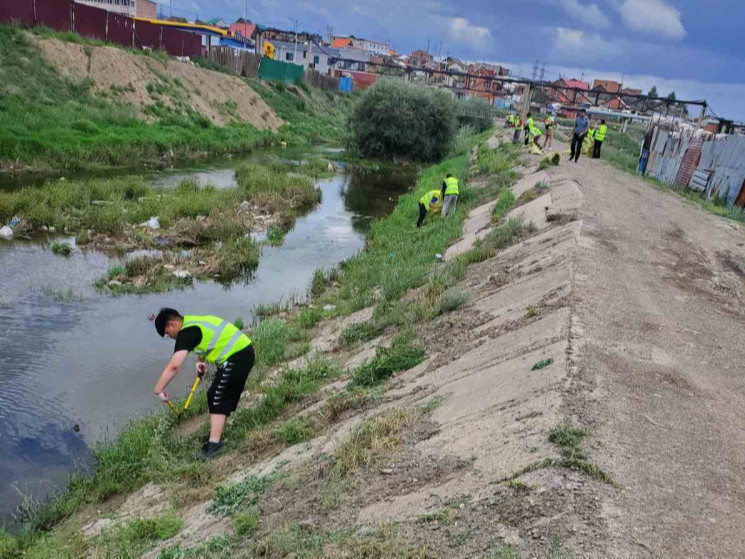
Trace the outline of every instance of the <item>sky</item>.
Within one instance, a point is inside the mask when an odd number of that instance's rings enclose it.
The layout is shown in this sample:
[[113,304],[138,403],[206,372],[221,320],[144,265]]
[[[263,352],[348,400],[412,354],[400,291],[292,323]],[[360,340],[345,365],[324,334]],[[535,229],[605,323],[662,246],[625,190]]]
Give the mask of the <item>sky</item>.
[[[742,26],[745,21],[745,0],[323,0],[171,0],[174,14],[200,18],[219,17],[231,22],[245,14],[251,21],[291,29],[295,25],[289,18],[298,19],[298,28],[326,36],[329,25],[335,34],[349,34],[389,42],[401,54],[428,47],[433,55],[452,56],[469,61],[499,62],[511,68],[514,74],[532,78],[534,62],[545,69],[545,78],[553,80],[559,77],[623,80],[624,86],[643,89],[645,94],[654,84],[661,96],[674,90],[678,99],[707,100],[717,116],[745,121],[745,50],[742,46]],[[167,6],[170,0],[156,0]]]

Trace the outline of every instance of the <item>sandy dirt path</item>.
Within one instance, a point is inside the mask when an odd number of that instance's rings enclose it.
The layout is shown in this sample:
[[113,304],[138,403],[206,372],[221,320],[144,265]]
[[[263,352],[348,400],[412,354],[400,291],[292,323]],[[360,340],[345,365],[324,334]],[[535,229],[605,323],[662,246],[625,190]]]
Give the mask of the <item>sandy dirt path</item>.
[[586,200],[578,216],[583,220],[582,237],[577,263],[577,318],[583,333],[576,376],[567,403],[569,416],[595,426],[593,459],[616,478],[625,490],[609,490],[604,496],[603,514],[609,535],[592,555],[599,557],[735,558],[745,556],[745,374],[743,370],[745,271],[745,231],[739,225],[704,212],[673,194],[660,191],[640,179],[617,170],[605,162],[583,158],[577,163],[565,162],[551,174],[576,179]]

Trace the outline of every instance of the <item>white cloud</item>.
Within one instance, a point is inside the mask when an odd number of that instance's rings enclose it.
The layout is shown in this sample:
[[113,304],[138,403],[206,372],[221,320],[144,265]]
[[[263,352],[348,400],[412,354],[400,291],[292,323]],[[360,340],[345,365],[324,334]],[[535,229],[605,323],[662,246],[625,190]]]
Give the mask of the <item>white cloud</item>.
[[560,5],[565,12],[571,17],[589,26],[606,28],[610,25],[610,20],[595,3],[584,5],[580,4],[577,0],[560,0]]
[[491,34],[488,28],[475,25],[464,18],[457,17],[449,19],[449,32],[451,39],[457,42],[465,43],[477,50],[486,50],[489,46],[492,40]]
[[675,8],[660,0],[624,0],[620,10],[621,16],[627,28],[631,30],[655,34],[668,39],[679,40],[683,39],[687,34],[681,20],[681,13]]
[[610,56],[616,54],[618,49],[615,45],[595,33],[588,33],[578,30],[559,27],[552,30],[555,34],[554,39],[554,48],[562,54],[576,59],[587,60]]

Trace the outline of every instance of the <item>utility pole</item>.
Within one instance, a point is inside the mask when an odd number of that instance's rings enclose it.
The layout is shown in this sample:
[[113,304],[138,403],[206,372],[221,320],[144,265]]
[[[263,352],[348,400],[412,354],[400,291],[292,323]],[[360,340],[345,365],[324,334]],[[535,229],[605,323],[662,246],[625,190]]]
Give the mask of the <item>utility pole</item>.
[[334,30],[333,26],[329,25],[327,25],[327,29],[328,41],[330,45],[332,42],[333,30]]
[[429,54],[430,42],[430,38],[428,34],[427,41],[427,51],[426,49],[427,54]]
[[245,0],[244,11],[244,21],[246,21],[248,20],[247,15],[247,10],[248,0]]
[[172,0],[169,0],[169,19],[173,18],[172,17]]
[[533,66],[532,77],[532,81],[536,81],[536,80],[538,76],[538,63],[537,59],[536,59]]
[[294,46],[293,63],[297,63],[296,59],[297,57],[297,30],[298,20],[293,18],[287,18],[294,23]]

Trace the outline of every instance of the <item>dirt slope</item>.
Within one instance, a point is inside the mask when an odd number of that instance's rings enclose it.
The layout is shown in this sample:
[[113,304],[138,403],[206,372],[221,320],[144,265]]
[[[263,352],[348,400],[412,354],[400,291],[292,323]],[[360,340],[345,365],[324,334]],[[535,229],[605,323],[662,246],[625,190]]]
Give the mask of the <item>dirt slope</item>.
[[217,125],[223,125],[233,121],[247,122],[261,129],[275,130],[284,123],[248,84],[237,77],[201,68],[193,64],[174,60],[163,62],[152,57],[132,54],[120,48],[85,46],[53,39],[38,40],[45,60],[58,70],[61,74],[74,80],[90,79],[96,92],[101,95],[133,105],[144,118],[152,118],[145,109],[159,101],[169,107],[188,106]]

